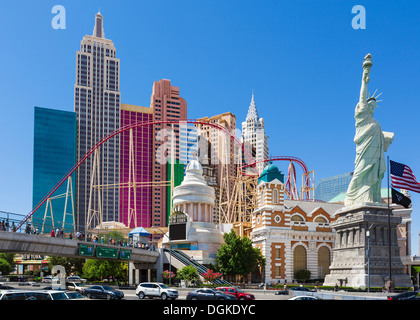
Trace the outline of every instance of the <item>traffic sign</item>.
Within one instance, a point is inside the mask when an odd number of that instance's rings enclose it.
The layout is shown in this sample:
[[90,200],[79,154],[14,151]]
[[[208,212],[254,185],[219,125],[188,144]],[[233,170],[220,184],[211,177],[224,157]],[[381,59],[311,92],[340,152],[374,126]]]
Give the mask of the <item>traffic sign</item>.
[[94,254],[94,247],[93,245],[83,244],[79,244],[79,255],[84,256],[93,256]]
[[117,248],[103,247],[97,246],[96,251],[96,257],[109,258],[117,258],[118,256],[118,250]]
[[123,249],[121,249],[120,252],[120,259],[129,260],[131,259],[131,250]]

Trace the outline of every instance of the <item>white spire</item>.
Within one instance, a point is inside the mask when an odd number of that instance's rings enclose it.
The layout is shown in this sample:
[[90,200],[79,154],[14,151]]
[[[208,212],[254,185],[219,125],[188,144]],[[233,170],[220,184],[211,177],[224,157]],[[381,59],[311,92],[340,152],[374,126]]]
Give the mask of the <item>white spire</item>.
[[99,11],[95,16],[95,24],[93,34],[94,37],[103,38],[105,38],[104,34],[103,21],[103,17],[101,13]]
[[254,96],[254,92],[252,90],[252,97],[248,112],[247,116],[247,120],[249,118],[254,118],[257,122],[259,118],[257,110]]

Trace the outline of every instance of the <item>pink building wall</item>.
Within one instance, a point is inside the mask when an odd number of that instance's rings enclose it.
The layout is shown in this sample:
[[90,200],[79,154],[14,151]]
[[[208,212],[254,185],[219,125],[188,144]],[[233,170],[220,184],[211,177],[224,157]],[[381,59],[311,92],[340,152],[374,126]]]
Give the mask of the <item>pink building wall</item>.
[[[136,187],[136,200],[134,196],[133,188],[120,188],[120,221],[129,227],[134,229],[135,225],[133,220],[128,223],[129,215],[129,208],[134,208],[134,201],[136,201],[137,221],[137,226],[147,228],[152,225],[151,219],[152,203],[152,187],[148,186]],[[153,159],[152,149],[153,145],[153,126],[146,126],[133,129],[133,141],[135,164],[135,178],[137,183],[144,182],[149,183],[152,181]],[[121,127],[138,122],[149,122],[153,120],[153,114],[148,112],[140,112],[150,108],[138,107],[139,111],[134,111],[136,106],[129,106],[121,104]],[[120,184],[129,182],[129,161],[130,131],[126,131],[121,134],[120,143]],[[128,203],[129,193],[131,191],[131,196],[130,204]]]

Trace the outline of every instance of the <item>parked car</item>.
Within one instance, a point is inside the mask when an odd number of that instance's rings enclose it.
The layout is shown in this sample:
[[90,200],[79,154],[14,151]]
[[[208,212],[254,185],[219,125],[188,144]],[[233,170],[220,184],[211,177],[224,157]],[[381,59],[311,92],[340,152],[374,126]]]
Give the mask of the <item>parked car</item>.
[[141,283],[137,286],[136,291],[136,295],[140,298],[138,299],[143,299],[146,297],[159,297],[163,300],[165,300],[169,298],[173,300],[174,300],[179,297],[177,296],[179,295],[177,290],[167,287],[165,284],[161,283],[157,283],[148,282],[144,283]]
[[0,300],[67,300],[69,299],[65,293],[61,291],[51,290],[7,290],[3,291],[3,289],[0,293]]
[[236,296],[237,299],[240,300],[255,300],[255,296],[252,294],[245,292],[238,288],[234,287],[217,287],[216,289],[224,293],[230,294]]
[[90,300],[90,299],[84,296],[80,293],[75,291],[66,291],[65,293],[70,300]]
[[287,290],[280,290],[276,291],[275,295],[287,295],[291,292],[289,291],[304,291],[311,292],[311,290],[305,287],[292,287]]
[[81,293],[83,290],[88,288],[85,284],[78,282],[68,282],[67,284],[66,282],[67,289],[72,291],[76,291]]
[[387,300],[420,300],[415,298],[419,292],[417,291],[406,291],[396,295],[390,296],[387,297]]
[[309,296],[297,296],[293,297],[287,300],[323,300],[319,298],[318,297],[310,296]]
[[212,289],[198,289],[191,292],[187,293],[186,300],[237,300],[236,295],[226,294],[218,290]]
[[66,278],[66,281],[69,282],[74,282],[85,283],[86,281],[86,279],[83,279],[78,276],[72,275],[74,276],[70,276]]
[[109,300],[114,299],[120,299],[124,298],[124,294],[122,291],[116,290],[108,286],[95,285],[87,288],[83,290],[82,294],[89,298],[105,298]]
[[52,276],[45,276],[44,278],[43,276],[42,282],[45,283],[51,283],[53,278]]
[[13,290],[17,288],[10,286],[2,284],[0,284],[0,290]]

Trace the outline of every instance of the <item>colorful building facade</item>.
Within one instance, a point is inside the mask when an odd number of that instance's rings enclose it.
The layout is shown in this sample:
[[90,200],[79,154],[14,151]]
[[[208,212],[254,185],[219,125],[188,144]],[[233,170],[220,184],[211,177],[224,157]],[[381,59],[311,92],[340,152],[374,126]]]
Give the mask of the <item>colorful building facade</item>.
[[343,206],[342,204],[305,201],[284,199],[284,189],[283,176],[276,166],[269,164],[264,169],[260,177],[257,189],[257,205],[252,215],[252,227],[251,238],[255,247],[259,247],[266,260],[264,279],[265,283],[292,283],[296,278],[296,272],[303,270],[309,270],[311,274],[311,279],[321,279],[328,274],[331,262],[334,234],[330,224],[334,219],[334,213]]
[[[152,188],[151,183],[152,179],[153,159],[153,125],[147,125],[127,130],[120,134],[120,164],[119,168],[120,184],[120,192],[119,196],[120,200],[119,206],[120,210],[119,222],[123,223],[128,227],[132,228],[140,226],[145,227],[151,227],[152,223],[151,219],[152,201]],[[121,127],[137,123],[147,123],[153,121],[153,110],[150,108],[126,104],[121,104]]]

